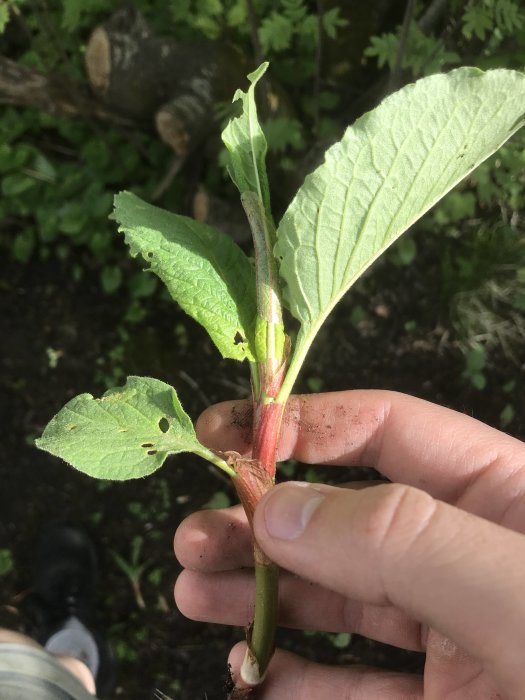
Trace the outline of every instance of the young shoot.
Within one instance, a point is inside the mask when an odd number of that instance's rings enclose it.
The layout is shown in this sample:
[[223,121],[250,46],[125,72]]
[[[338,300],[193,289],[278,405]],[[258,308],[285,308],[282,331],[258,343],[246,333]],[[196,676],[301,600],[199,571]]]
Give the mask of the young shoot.
[[[235,452],[215,453],[198,442],[192,422],[180,404],[174,387],[150,377],[129,377],[124,386],[109,390],[100,399],[84,393],[69,401],[49,423],[37,445],[89,475],[102,479],[123,480],[143,477],[156,471],[171,453],[193,452],[229,474],[250,521],[259,498],[274,484],[276,451],[284,408],[309,349],[331,310],[366,269],[403,233],[450,190],[493,153],[525,123],[525,75],[516,71],[466,68],[424,78],[387,97],[378,107],[359,118],[325,154],[324,162],[306,178],[277,226],[273,219],[265,161],[267,144],[258,120],[254,91],[268,64],[263,64],[249,76],[248,92],[238,90],[233,99],[241,102],[242,113],[228,124],[222,136],[229,154],[229,172],[239,192],[253,235],[255,263],[226,234],[197,221],[153,207],[128,191],[116,195],[114,216],[133,257],[140,255],[150,271],[163,281],[174,300],[207,331],[223,358],[248,362],[253,391],[253,433],[251,458],[243,458]],[[262,682],[273,652],[277,610],[278,569],[255,544],[256,588],[255,618],[247,633],[248,648],[239,683],[255,688]],[[293,347],[283,324],[283,307],[300,323]]]

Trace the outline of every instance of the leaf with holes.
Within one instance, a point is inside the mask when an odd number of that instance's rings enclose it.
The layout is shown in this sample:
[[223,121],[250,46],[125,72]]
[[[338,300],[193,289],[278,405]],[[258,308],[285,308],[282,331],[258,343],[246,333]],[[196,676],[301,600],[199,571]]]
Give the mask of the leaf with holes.
[[255,289],[255,274],[250,260],[230,237],[204,224],[189,218],[166,211],[149,204],[130,192],[123,192],[115,196],[114,218],[119,222],[119,231],[124,232],[132,257],[140,254],[150,265],[149,269],[165,283],[171,295],[186,312],[206,329],[224,358],[254,360]]
[[99,400],[88,394],[82,394],[70,400],[49,423],[40,439],[35,442],[37,446],[63,459],[77,469],[91,476],[104,479],[125,480],[145,476],[157,470],[164,462],[168,455],[183,452],[192,452],[216,462],[215,456],[197,440],[191,420],[184,411],[173,388],[164,382],[153,378],[130,376],[123,387],[110,389]]

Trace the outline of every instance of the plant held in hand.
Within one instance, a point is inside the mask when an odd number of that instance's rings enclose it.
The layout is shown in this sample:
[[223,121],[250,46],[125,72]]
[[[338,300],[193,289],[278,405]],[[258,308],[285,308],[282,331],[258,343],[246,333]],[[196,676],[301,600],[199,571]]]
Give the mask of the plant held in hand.
[[[109,390],[99,400],[86,393],[74,398],[50,421],[37,445],[96,478],[122,480],[146,476],[160,467],[170,453],[194,452],[230,475],[250,521],[258,500],[274,483],[276,450],[282,416],[288,396],[318,330],[340,298],[380,254],[456,184],[496,150],[525,123],[525,74],[506,70],[484,72],[469,67],[426,78],[397,91],[347,129],[342,139],[328,150],[323,164],[307,177],[276,228],[273,222],[265,163],[266,142],[257,118],[254,89],[267,67],[265,63],[249,76],[250,86],[247,92],[238,91],[233,99],[242,101],[242,115],[233,119],[222,134],[229,153],[229,172],[240,193],[253,235],[255,258],[254,264],[229,237],[199,222],[153,207],[127,191],[115,196],[115,217],[133,256],[141,255],[183,309],[205,327],[223,357],[248,362],[251,374],[253,409],[253,452],[249,460],[234,452],[215,453],[198,442],[192,423],[171,386],[151,377],[129,377],[125,386]],[[248,632],[248,652],[241,671],[241,685],[255,687],[261,683],[272,655],[277,612],[277,568],[254,543],[257,591],[254,621]],[[301,325],[293,347],[282,323],[284,306]]]

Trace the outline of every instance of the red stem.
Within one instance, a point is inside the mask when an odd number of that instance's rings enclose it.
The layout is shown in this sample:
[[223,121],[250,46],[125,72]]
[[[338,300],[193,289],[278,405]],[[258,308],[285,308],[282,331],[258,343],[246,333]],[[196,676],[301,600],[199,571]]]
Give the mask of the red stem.
[[248,519],[251,524],[256,506],[261,497],[272,487],[275,478],[277,445],[284,408],[284,404],[272,403],[267,404],[255,403],[254,425],[258,424],[255,434],[251,460],[237,455],[233,458],[237,475],[234,481],[237,492],[246,512]]

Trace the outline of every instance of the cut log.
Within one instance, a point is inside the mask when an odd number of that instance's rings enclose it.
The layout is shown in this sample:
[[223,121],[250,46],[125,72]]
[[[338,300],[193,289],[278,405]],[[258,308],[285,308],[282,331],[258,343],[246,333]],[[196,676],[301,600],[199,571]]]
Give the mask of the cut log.
[[79,117],[85,119],[94,119],[120,126],[129,127],[136,126],[132,120],[112,110],[93,97],[88,90],[65,79],[59,75],[45,75],[34,69],[17,63],[7,58],[0,56],[0,104],[32,108],[51,114],[66,117]]
[[109,20],[95,29],[88,40],[85,59],[88,77],[92,89],[108,107],[141,122],[156,126],[160,137],[173,148],[178,155],[187,155],[214,127],[215,122],[213,105],[219,100],[230,99],[235,88],[242,82],[247,70],[244,59],[226,45],[208,41],[181,43],[155,35],[137,10],[128,6],[114,13]]

